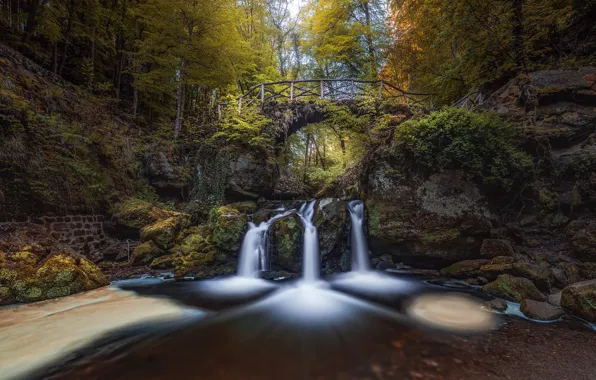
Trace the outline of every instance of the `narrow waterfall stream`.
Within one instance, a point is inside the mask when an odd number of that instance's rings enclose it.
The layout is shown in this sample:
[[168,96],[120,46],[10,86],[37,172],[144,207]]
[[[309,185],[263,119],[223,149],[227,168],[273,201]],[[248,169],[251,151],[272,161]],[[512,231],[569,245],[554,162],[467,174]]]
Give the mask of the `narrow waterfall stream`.
[[368,248],[363,224],[364,220],[364,205],[362,201],[358,200],[347,202],[351,220],[351,236],[352,258],[352,270],[362,272],[370,270],[370,263],[368,255]]
[[296,210],[292,209],[281,213],[274,216],[265,222],[261,222],[258,226],[252,222],[248,222],[249,227],[242,244],[240,254],[237,273],[239,277],[258,278],[259,269],[264,270],[268,270],[270,266],[267,251],[267,233],[271,224],[277,220],[286,216]]
[[303,204],[298,213],[302,221],[304,228],[303,253],[303,278],[305,282],[314,282],[318,280],[320,276],[319,249],[318,235],[317,230],[312,221],[315,209],[316,200]]

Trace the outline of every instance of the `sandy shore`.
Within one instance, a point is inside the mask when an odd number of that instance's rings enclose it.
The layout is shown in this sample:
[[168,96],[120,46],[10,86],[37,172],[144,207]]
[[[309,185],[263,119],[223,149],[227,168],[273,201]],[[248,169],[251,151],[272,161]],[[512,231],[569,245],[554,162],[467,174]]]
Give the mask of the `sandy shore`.
[[144,297],[109,287],[99,289],[67,297],[28,304],[0,308],[0,379],[8,379],[22,377],[28,372],[52,363],[67,354],[83,347],[104,335],[120,328],[143,322],[168,321],[182,316],[184,308],[169,300]]

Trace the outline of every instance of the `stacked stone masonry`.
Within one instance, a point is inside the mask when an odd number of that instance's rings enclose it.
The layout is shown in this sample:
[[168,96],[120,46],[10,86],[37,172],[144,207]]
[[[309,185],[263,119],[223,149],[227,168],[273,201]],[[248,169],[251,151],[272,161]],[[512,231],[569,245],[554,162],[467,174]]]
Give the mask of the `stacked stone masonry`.
[[89,254],[99,250],[105,238],[103,225],[104,219],[104,215],[68,215],[66,216],[44,216],[0,223],[0,225],[15,224],[33,224],[43,226],[49,231],[52,237],[61,243],[66,245],[78,252]]

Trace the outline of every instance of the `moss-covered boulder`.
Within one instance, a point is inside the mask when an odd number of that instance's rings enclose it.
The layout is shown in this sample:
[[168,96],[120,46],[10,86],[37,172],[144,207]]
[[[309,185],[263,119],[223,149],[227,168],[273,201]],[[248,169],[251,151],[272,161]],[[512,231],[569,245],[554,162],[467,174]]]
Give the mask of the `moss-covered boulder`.
[[114,207],[113,214],[113,219],[116,223],[127,227],[139,229],[147,225],[153,224],[159,220],[167,219],[180,213],[171,212],[152,203],[133,198],[129,198]]
[[211,209],[209,220],[212,242],[216,247],[226,251],[237,252],[240,248],[241,243],[247,227],[247,216],[236,209],[228,206],[222,206]]
[[302,259],[303,226],[299,216],[294,212],[274,222],[269,230],[269,237],[272,266],[281,268],[288,271],[296,273],[300,271]]
[[596,322],[596,280],[589,280],[570,285],[563,290],[561,296],[561,306],[569,311],[573,314],[592,322]]
[[440,274],[443,276],[447,277],[463,279],[477,277],[483,273],[478,270],[485,264],[489,263],[489,260],[485,259],[478,259],[474,260],[464,260],[453,264],[448,267],[441,269]]
[[514,251],[509,241],[502,239],[484,239],[480,250],[480,254],[484,257],[490,259],[500,256],[514,256]]
[[196,277],[209,277],[214,269],[217,253],[217,249],[211,242],[211,238],[208,226],[201,226],[189,229],[192,232],[187,235],[172,249],[173,255],[163,257],[155,260],[151,265],[154,268],[159,269],[174,268],[175,276],[180,278],[192,273]]
[[81,256],[63,252],[50,256],[40,266],[36,267],[8,260],[0,271],[0,304],[7,304],[15,302],[31,302],[46,299],[65,296],[97,288],[108,284],[107,278],[103,274],[93,263]]
[[531,280],[525,278],[510,276],[512,275],[505,274],[499,275],[496,280],[482,287],[482,290],[491,295],[512,301],[520,302],[524,299],[530,299],[540,301],[545,300],[545,295],[539,291]]
[[139,245],[134,249],[132,254],[130,258],[130,265],[135,266],[142,266],[149,265],[155,259],[166,254],[167,253],[163,250],[152,241],[151,240],[143,243]]
[[175,240],[181,228],[180,219],[177,217],[171,217],[166,219],[160,220],[152,224],[143,227],[140,232],[141,240],[143,242],[153,241],[158,247],[164,250],[167,250],[173,247]]

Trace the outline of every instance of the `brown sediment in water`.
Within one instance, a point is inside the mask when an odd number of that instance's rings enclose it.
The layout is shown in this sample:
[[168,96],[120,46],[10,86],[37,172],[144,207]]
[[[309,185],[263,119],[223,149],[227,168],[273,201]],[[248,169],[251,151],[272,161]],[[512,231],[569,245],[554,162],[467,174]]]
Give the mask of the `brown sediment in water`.
[[168,300],[138,296],[131,292],[120,291],[109,287],[99,289],[67,297],[28,304],[4,307],[0,308],[0,379],[8,379],[24,375],[30,371],[48,364],[63,357],[68,354],[87,345],[103,335],[117,329],[137,323],[172,320],[182,315],[183,308]]

